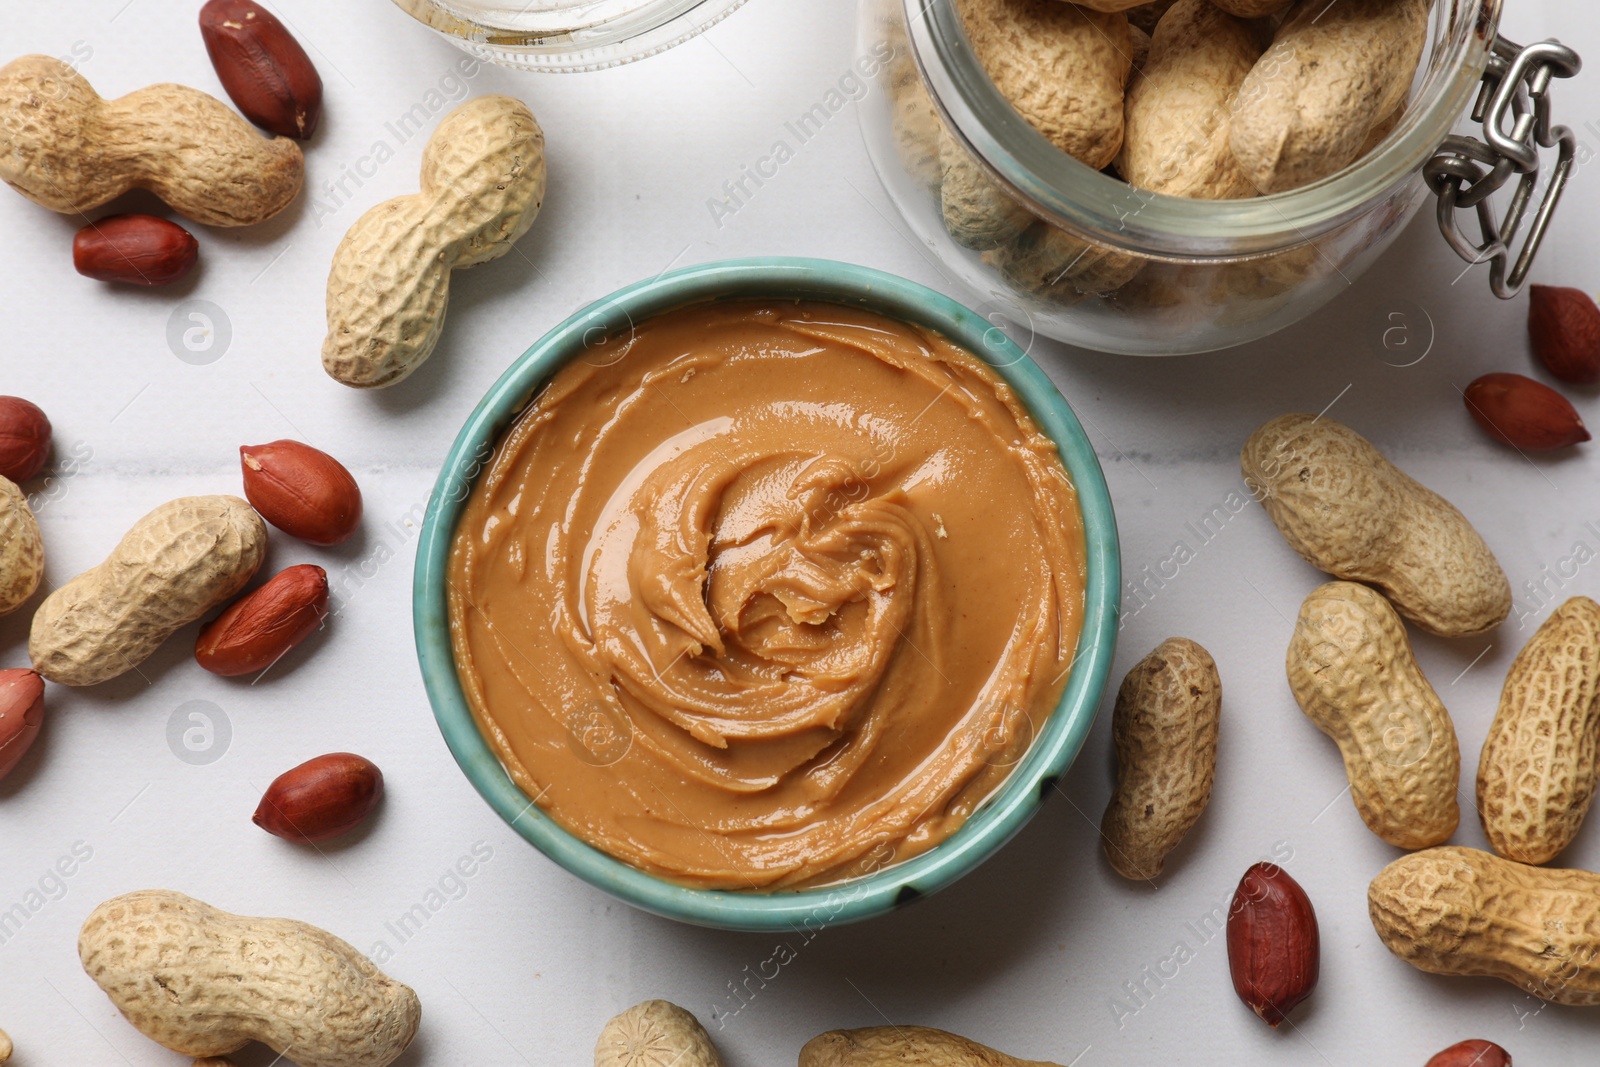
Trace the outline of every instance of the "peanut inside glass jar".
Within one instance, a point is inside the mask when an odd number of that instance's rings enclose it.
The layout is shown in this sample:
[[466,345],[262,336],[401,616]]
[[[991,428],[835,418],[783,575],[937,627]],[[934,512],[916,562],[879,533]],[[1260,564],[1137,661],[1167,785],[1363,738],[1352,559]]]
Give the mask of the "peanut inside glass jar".
[[[1430,195],[1423,171],[1479,92],[1495,38],[1500,0],[1436,0],[1420,72],[1394,128],[1355,164],[1332,176],[1293,191],[1237,200],[1194,200],[1146,192],[1074,160],[1028,123],[999,91],[975,54],[954,0],[861,0],[858,43],[860,54],[892,52],[871,94],[859,103],[865,140],[880,177],[911,228],[968,290],[975,308],[1016,324],[1019,341],[1036,333],[1101,351],[1149,355],[1201,352],[1256,340],[1296,322],[1341,293],[1385,250]],[[946,177],[953,169],[987,195],[1013,205],[1014,232],[986,235],[951,232],[942,200]]]
[[919,854],[952,834],[1010,773],[1061,698],[1083,620],[1086,546],[1075,492],[1057,452],[1001,378],[977,357],[926,331],[872,312],[823,303],[739,300],[692,306],[652,318],[558,371],[502,440],[458,523],[449,568],[449,615],[458,675],[479,728],[519,786],[567,831],[641,870],[691,886],[763,891],[835,882]]

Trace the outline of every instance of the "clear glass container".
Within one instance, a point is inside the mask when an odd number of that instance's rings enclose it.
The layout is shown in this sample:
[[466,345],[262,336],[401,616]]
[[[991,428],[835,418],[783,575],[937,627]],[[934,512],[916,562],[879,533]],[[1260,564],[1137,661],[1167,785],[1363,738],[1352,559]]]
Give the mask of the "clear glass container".
[[393,0],[398,6],[476,57],[502,65],[544,72],[579,72],[615,66],[661,52],[695,36],[742,5],[745,0],[529,0],[519,3],[490,0]]
[[[1436,0],[1425,53],[1408,104],[1394,130],[1359,162],[1336,175],[1300,189],[1244,200],[1190,200],[1146,192],[1070,158],[1038,133],[1007,103],[973,54],[953,0],[861,0],[858,54],[880,57],[876,91],[859,101],[863,133],[882,182],[915,234],[972,293],[979,311],[996,312],[1038,333],[1094,350],[1160,356],[1214,350],[1260,338],[1298,321],[1339,294],[1385,250],[1430,195],[1422,170],[1475,101],[1495,37],[1501,0]],[[969,181],[986,182],[1002,223],[976,234],[946,224],[941,198],[942,172],[954,162]]]

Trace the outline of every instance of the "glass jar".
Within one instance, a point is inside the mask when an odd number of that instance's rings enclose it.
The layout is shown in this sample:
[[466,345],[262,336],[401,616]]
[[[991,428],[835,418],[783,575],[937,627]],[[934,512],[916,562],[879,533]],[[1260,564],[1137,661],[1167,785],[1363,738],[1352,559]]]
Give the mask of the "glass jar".
[[[1127,354],[1160,355],[1208,351],[1252,341],[1295,323],[1339,294],[1385,250],[1436,188],[1449,202],[1440,219],[1461,254],[1493,263],[1501,296],[1519,286],[1570,169],[1575,141],[1569,130],[1548,126],[1548,79],[1576,73],[1578,59],[1560,45],[1536,46],[1562,58],[1536,80],[1537,63],[1511,65],[1517,49],[1495,37],[1501,0],[1436,0],[1426,49],[1407,107],[1391,132],[1361,160],[1330,178],[1288,192],[1242,200],[1194,200],[1146,192],[1070,158],[1029,125],[992,83],[967,40],[954,0],[861,0],[858,51],[875,69],[878,90],[859,101],[863,133],[882,183],[915,234],[973,294],[979,311],[996,312],[1032,331],[1087,348]],[[1507,123],[1513,140],[1562,151],[1521,261],[1506,282],[1507,247],[1535,200],[1538,153],[1513,166],[1481,142],[1449,135],[1477,96],[1491,123]],[[964,193],[990,199],[989,224],[975,231],[947,222],[940,192],[947,180],[967,182]],[[1518,192],[1503,222],[1489,213],[1487,194],[1513,178]],[[1482,243],[1466,239],[1455,226],[1455,208],[1470,209],[1485,228]],[[1491,92],[1497,74],[1506,76],[1506,93]]]
[[393,0],[401,8],[474,56],[502,65],[544,72],[577,72],[615,66],[661,52],[695,36],[742,5],[746,0],[530,0],[514,3],[503,0]]

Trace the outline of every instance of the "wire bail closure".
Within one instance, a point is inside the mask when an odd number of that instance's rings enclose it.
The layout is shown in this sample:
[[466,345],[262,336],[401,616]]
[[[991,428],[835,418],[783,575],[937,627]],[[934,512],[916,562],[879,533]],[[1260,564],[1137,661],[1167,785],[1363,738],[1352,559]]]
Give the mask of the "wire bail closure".
[[[1501,299],[1511,299],[1522,289],[1567,184],[1576,156],[1576,136],[1568,126],[1551,126],[1549,89],[1553,78],[1572,78],[1583,64],[1575,51],[1551,39],[1523,47],[1496,35],[1471,118],[1482,125],[1484,138],[1450,135],[1423,169],[1426,181],[1438,198],[1438,222],[1445,238],[1463,259],[1474,265],[1489,262],[1491,289]],[[1512,261],[1512,246],[1523,223],[1540,175],[1540,149],[1558,148],[1557,162],[1521,250]],[[1497,219],[1491,206],[1491,195],[1515,177],[1518,181],[1505,217]],[[1476,244],[1462,232],[1459,211],[1475,209],[1481,240]]]

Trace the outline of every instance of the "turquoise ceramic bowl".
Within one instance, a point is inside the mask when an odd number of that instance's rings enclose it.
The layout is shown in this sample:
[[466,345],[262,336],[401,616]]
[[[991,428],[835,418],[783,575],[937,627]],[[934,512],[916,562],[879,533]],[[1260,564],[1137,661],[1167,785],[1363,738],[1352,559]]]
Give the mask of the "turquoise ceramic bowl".
[[[623,289],[574,315],[541,338],[509,368],[468,418],[444,464],[426,515],[415,571],[414,622],[421,669],[439,727],[460,768],[493,809],[534,846],[573,874],[629,904],[669,918],[712,927],[743,930],[808,929],[867,919],[942,888],[976,867],[1023,827],[1076,757],[1092,725],[1106,683],[1114,649],[1121,565],[1114,516],[1101,468],[1078,420],[1049,379],[1008,337],[979,315],[928,288],[882,272],[837,262],[788,257],[717,262],[683,269]],[[1009,777],[960,830],[930,851],[903,863],[827,888],[760,894],[686,888],[637,870],[584,843],[547,817],[513,781],[477,729],[457,679],[449,634],[446,595],[447,564],[452,538],[469,490],[500,437],[550,375],[593,343],[656,314],[695,302],[728,297],[805,298],[864,307],[935,330],[989,361],[1018,392],[1041,429],[1056,442],[1077,489],[1086,534],[1088,576],[1084,624],[1074,668],[1059,706]]]

